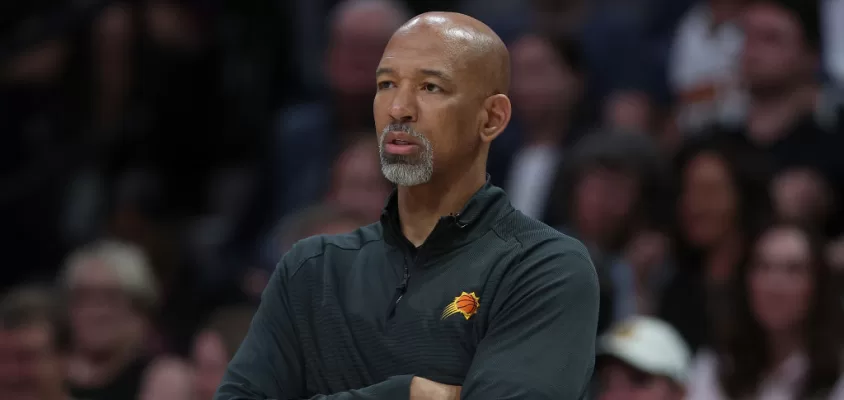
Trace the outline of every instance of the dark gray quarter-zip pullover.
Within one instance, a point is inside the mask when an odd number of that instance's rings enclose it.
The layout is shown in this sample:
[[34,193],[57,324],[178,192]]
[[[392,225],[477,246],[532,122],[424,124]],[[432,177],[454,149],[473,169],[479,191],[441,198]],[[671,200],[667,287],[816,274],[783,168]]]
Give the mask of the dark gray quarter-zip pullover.
[[247,336],[229,366],[215,400],[276,399],[366,399],[407,400],[413,375],[462,387],[461,399],[485,400],[508,399],[563,400],[583,398],[593,370],[599,294],[596,272],[582,243],[514,210],[503,191],[488,183],[476,193],[459,214],[443,217],[424,244],[416,249],[401,234],[395,193],[391,196],[380,221],[347,234],[314,237],[303,240],[282,258],[262,297],[261,304]]

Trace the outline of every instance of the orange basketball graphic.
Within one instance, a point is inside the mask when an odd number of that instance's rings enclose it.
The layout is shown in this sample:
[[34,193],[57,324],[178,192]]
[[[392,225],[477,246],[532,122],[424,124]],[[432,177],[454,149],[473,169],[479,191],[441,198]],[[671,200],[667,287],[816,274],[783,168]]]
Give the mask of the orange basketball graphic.
[[453,302],[448,305],[444,310],[442,314],[442,320],[460,312],[467,320],[476,313],[479,306],[479,298],[473,293],[462,292],[460,296],[456,297]]

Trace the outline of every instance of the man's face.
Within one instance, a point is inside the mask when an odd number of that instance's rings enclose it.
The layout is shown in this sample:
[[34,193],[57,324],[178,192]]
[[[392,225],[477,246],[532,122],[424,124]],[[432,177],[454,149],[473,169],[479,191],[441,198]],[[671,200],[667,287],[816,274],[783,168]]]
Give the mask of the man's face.
[[401,186],[412,186],[428,182],[434,173],[468,165],[474,160],[480,144],[479,129],[479,115],[484,100],[477,77],[471,74],[468,61],[459,59],[458,46],[432,31],[415,30],[395,35],[387,47],[376,72],[377,90],[373,105],[383,172],[387,179]]
[[598,400],[679,400],[683,398],[683,394],[668,379],[641,372],[615,360],[609,360],[599,369],[600,389]]
[[760,3],[748,6],[743,16],[742,23],[746,38],[742,55],[742,72],[745,82],[753,89],[777,88],[796,80],[800,80],[813,73],[814,58],[805,43],[799,20],[787,11],[770,4]]
[[86,351],[101,352],[110,350],[119,345],[134,326],[131,322],[136,314],[132,307],[130,299],[121,286],[118,278],[112,269],[98,260],[91,260],[76,272],[72,278],[69,307],[75,344]]
[[521,115],[529,123],[533,124],[556,120],[555,116],[561,113],[568,114],[576,103],[580,95],[580,85],[579,78],[565,61],[558,56],[548,41],[538,36],[528,35],[518,40],[512,47],[513,73],[512,95]]
[[8,330],[0,330],[0,399],[17,400],[40,400],[61,391],[65,376],[64,361],[57,353],[52,342],[53,338],[51,328],[46,324],[35,324],[21,328]]

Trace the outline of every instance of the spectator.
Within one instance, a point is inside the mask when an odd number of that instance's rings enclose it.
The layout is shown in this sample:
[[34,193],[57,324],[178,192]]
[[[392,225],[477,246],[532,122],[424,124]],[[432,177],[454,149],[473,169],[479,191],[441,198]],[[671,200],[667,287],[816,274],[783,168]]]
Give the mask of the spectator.
[[[140,400],[185,400],[193,398],[193,382],[194,378],[192,369],[188,364],[180,359],[172,357],[163,357],[154,361],[148,366],[143,375],[143,379],[140,392],[138,398]],[[204,397],[196,397],[197,400],[202,399],[212,399],[211,395]]]
[[235,306],[220,309],[213,315],[208,323],[200,332],[195,339],[192,354],[193,367],[196,373],[195,378],[194,395],[196,399],[211,399],[220,383],[229,362],[239,347],[246,335],[252,318],[256,310],[252,307],[242,306]]
[[69,391],[65,384],[67,369],[66,359],[69,348],[69,329],[64,311],[56,304],[54,293],[48,290],[32,287],[19,287],[6,294],[0,303],[0,398],[10,400],[69,400]]
[[679,330],[691,347],[695,349],[709,340],[710,320],[718,307],[708,301],[723,298],[725,285],[730,280],[737,265],[744,255],[744,246],[770,215],[770,202],[767,196],[767,181],[769,177],[764,156],[738,138],[726,135],[714,134],[690,140],[677,156],[677,167],[679,196],[677,204],[677,219],[678,229],[675,248],[676,270],[661,300],[660,315]]
[[617,324],[599,339],[596,369],[599,379],[597,400],[682,400],[685,395],[691,356],[690,350],[679,334],[668,324],[658,319],[647,317],[632,317]]
[[546,37],[530,34],[522,37],[510,46],[513,68],[512,96],[517,115],[524,126],[522,134],[523,145],[516,151],[510,167],[510,174],[506,183],[508,193],[515,208],[534,218],[543,219],[549,197],[565,146],[575,141],[580,133],[581,105],[585,83],[579,45],[570,39]]
[[67,292],[73,343],[70,359],[70,371],[69,378],[74,396],[92,400],[131,399],[138,395],[142,374],[148,363],[146,347],[152,329],[150,319],[158,300],[157,288],[150,268],[142,251],[132,245],[118,242],[104,241],[78,250],[68,258],[62,277],[61,285]]
[[744,36],[738,22],[743,8],[747,0],[706,0],[699,3],[691,8],[682,19],[675,35],[668,66],[669,83],[676,101],[676,118],[681,132],[686,134],[697,133],[711,124],[723,122],[734,122],[741,116],[740,109],[743,97],[740,86],[739,58]]
[[546,220],[553,226],[564,226],[566,230],[573,233],[596,253],[592,256],[599,260],[608,255],[619,253],[635,231],[649,227],[664,227],[667,222],[664,215],[668,190],[664,165],[660,161],[659,154],[654,142],[644,136],[607,132],[596,132],[587,136],[575,146],[556,181]]
[[353,133],[373,130],[371,106],[375,90],[374,73],[384,48],[393,32],[411,16],[397,3],[390,0],[345,0],[330,12],[330,39],[326,59],[328,88],[319,102],[294,106],[282,111],[273,155],[275,174],[273,186],[277,188],[277,201],[279,216],[303,207],[323,197],[329,179],[331,162],[345,143],[344,136]]
[[600,331],[613,320],[625,317],[650,308],[661,285],[667,243],[659,243],[668,223],[664,212],[669,200],[668,181],[665,166],[661,164],[655,144],[647,136],[599,132],[587,136],[575,146],[556,181],[548,214],[548,222],[577,237],[588,247],[601,279],[610,280],[601,284],[603,292]]
[[834,189],[840,194],[844,183],[844,162],[838,151],[844,144],[842,109],[839,100],[828,90],[824,90],[817,73],[820,68],[819,52],[820,40],[818,8],[817,1],[786,0],[758,0],[751,3],[743,14],[743,26],[747,36],[742,53],[742,79],[747,84],[749,95],[748,110],[744,123],[737,131],[759,148],[771,153],[778,169],[793,167],[812,167],[835,185]]
[[842,371],[842,333],[840,326],[843,320],[839,293],[822,253],[822,243],[802,229],[788,225],[775,225],[765,230],[753,243],[749,261],[737,275],[736,294],[730,318],[724,321],[727,335],[713,347],[701,352],[696,359],[692,374],[689,399],[713,400],[731,398],[779,399],[786,398],[823,398],[838,399],[844,397],[844,380],[840,379]]

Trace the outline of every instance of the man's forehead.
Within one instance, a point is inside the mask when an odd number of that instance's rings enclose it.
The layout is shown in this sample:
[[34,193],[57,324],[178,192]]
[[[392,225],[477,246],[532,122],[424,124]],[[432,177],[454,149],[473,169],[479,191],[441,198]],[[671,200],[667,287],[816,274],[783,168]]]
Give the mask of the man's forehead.
[[464,46],[453,40],[449,40],[434,32],[427,34],[418,33],[414,32],[402,35],[395,35],[386,48],[381,61],[381,67],[405,67],[413,69],[435,69],[450,73],[459,73],[461,69],[467,67],[470,58]]

